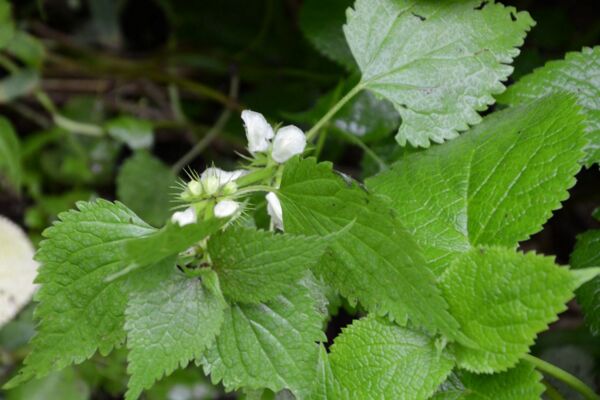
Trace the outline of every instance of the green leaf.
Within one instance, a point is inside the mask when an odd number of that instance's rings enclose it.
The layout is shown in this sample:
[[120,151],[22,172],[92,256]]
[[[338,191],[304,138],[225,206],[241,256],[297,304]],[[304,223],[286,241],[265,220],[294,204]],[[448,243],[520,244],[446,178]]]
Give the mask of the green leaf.
[[321,345],[317,367],[317,374],[311,391],[307,399],[310,400],[347,400],[350,398],[348,390],[343,386],[335,375],[332,368],[329,354],[323,345]]
[[314,159],[299,160],[295,159],[287,162],[278,196],[282,204],[284,225],[287,233],[325,236],[337,231],[354,221],[350,230],[334,241],[314,270],[352,302],[358,300],[370,311],[381,315],[388,314],[401,324],[406,323],[409,317],[415,322],[433,331],[437,330],[455,338],[457,323],[447,312],[447,305],[436,285],[434,276],[426,266],[418,246],[401,224],[385,198],[368,192],[352,181],[334,173],[330,163],[316,163]]
[[428,399],[446,378],[454,366],[454,361],[445,351],[438,349],[434,339],[422,333],[395,325],[387,321],[371,318],[354,321],[352,325],[344,329],[342,334],[336,338],[330,356],[332,368],[335,376],[352,394],[352,398],[369,399]]
[[9,184],[18,191],[20,191],[22,170],[21,163],[21,152],[19,140],[9,120],[0,116],[0,182],[1,184],[5,177]]
[[199,279],[188,277],[176,269],[173,259],[169,259],[150,268],[135,274],[131,277],[133,289],[130,294],[126,312],[127,345],[130,350],[128,358],[128,371],[131,375],[126,399],[137,399],[144,389],[148,389],[164,375],[168,376],[179,367],[184,368],[191,360],[201,357],[205,349],[212,344],[221,327],[226,304],[222,297],[216,295],[207,290]]
[[186,250],[220,229],[228,222],[227,218],[220,219],[216,218],[209,219],[211,220],[186,225],[182,227],[169,221],[164,227],[159,230],[154,230],[147,235],[134,240],[128,241],[125,245],[125,250],[127,254],[130,265],[135,265],[138,267],[152,265],[170,256],[176,255]]
[[310,390],[317,365],[318,349],[316,342],[326,340],[321,330],[322,314],[318,311],[314,300],[306,287],[298,284],[290,287],[286,291],[269,302],[258,304],[233,303],[225,313],[225,319],[215,344],[206,354],[202,362],[206,374],[211,374],[211,380],[215,383],[221,380],[226,389],[231,390],[243,387],[247,389],[258,389],[267,388],[275,392],[286,388],[291,390],[299,397]]
[[171,200],[173,187],[176,181],[176,177],[167,166],[158,159],[145,152],[137,152],[123,164],[117,177],[117,195],[120,201],[126,204],[143,219],[154,226],[162,226],[171,213]]
[[241,228],[231,229],[210,237],[208,248],[213,265],[213,269],[217,272],[223,293],[232,301],[245,302],[258,302],[268,300],[281,293],[290,285],[301,279],[305,274],[308,268],[312,267],[320,258],[330,242],[318,236],[309,237],[297,235],[283,234]]
[[125,265],[124,242],[155,231],[123,205],[102,200],[76,203],[78,209],[59,214],[60,221],[43,233],[47,239],[41,243],[36,258],[41,264],[36,282],[42,285],[35,299],[39,302],[34,313],[39,322],[36,335],[31,342],[32,350],[25,360],[23,369],[8,385],[13,386],[33,377],[41,377],[52,371],[59,370],[73,363],[81,363],[98,351],[105,356],[125,339],[124,325],[124,314],[127,298],[122,281],[105,282],[107,277],[121,270]]
[[53,373],[41,379],[31,381],[6,393],[6,400],[87,400],[91,398],[90,389],[86,383],[81,379],[73,368],[68,368],[61,371]]
[[600,161],[600,105],[597,100],[600,96],[600,47],[589,48],[585,47],[581,52],[573,52],[567,53],[564,60],[550,61],[546,65],[523,77],[515,84],[510,86],[507,91],[497,98],[500,103],[513,105],[531,101],[552,93],[565,92],[574,95],[586,118],[587,127],[586,132],[589,142],[586,148],[586,156],[583,161],[587,167]]
[[38,70],[41,66],[45,55],[45,49],[41,42],[36,38],[23,31],[17,31],[12,37],[10,42],[7,47],[6,51],[25,63],[26,65],[31,66]]
[[475,374],[464,371],[458,371],[456,375],[452,375],[448,381],[443,384],[432,400],[539,400],[541,395],[544,391],[544,386],[541,382],[542,376],[531,364],[521,362],[515,367],[505,372],[490,375],[486,374]]
[[342,26],[345,20],[345,10],[352,5],[353,0],[329,0],[325,2],[318,0],[307,0],[303,2],[300,17],[300,26],[304,34],[314,47],[324,55],[344,66],[348,69],[353,70],[357,67],[349,47],[344,36]]
[[26,68],[22,68],[0,80],[0,104],[4,103],[8,103],[17,98],[33,91],[38,86],[40,79],[38,72],[32,69]]
[[402,158],[388,171],[367,181],[367,187],[391,198],[400,219],[409,229],[423,249],[429,264],[438,272],[444,269],[456,253],[464,252],[477,245],[501,245],[512,247],[539,230],[568,196],[568,190],[574,183],[585,143],[582,121],[573,99],[565,96],[550,96],[530,104],[494,113],[486,117],[483,122],[455,141]]
[[430,141],[439,143],[455,137],[471,125],[479,123],[481,119],[477,111],[482,111],[495,101],[492,96],[505,90],[502,83],[513,70],[508,64],[520,53],[516,47],[522,44],[526,33],[534,23],[529,14],[490,1],[476,0],[456,0],[433,2],[425,2],[414,0],[357,0],[353,8],[347,11],[347,23],[344,27],[345,36],[362,73],[361,86],[391,101],[403,119],[396,139],[402,146],[408,142],[415,146],[429,147]]
[[457,343],[455,353],[459,367],[473,372],[488,373],[503,371],[514,366],[532,345],[537,334],[547,328],[548,324],[556,320],[558,313],[566,309],[565,303],[573,296],[572,292],[576,286],[576,279],[568,269],[556,266],[552,258],[540,256],[530,253],[522,254],[509,249],[497,247],[479,247],[460,255],[440,277],[440,283],[452,313],[459,322],[463,333],[477,344],[479,348],[467,348]]
[[9,42],[14,33],[14,24],[12,20],[11,5],[10,3],[4,0],[0,0],[0,50],[4,48]]
[[148,121],[129,116],[121,116],[106,123],[105,127],[110,136],[126,144],[133,150],[140,149],[147,149],[152,147],[154,140],[152,123]]
[[[585,320],[593,335],[600,335],[600,275],[592,280],[582,285],[576,292],[578,302],[581,306],[585,315]],[[570,264],[574,269],[578,269],[596,266],[600,266],[600,230],[592,230],[578,236],[576,246],[571,256]]]

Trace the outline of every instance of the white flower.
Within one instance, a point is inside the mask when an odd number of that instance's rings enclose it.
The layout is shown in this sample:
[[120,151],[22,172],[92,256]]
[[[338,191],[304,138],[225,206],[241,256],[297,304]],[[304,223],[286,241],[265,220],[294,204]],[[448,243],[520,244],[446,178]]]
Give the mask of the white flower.
[[290,125],[278,129],[277,133],[273,142],[272,159],[279,163],[283,163],[293,156],[299,154],[303,153],[307,143],[305,133],[296,126]]
[[204,193],[210,196],[215,194],[223,187],[229,185],[228,191],[231,192],[234,188],[233,192],[237,191],[237,187],[233,187],[232,183],[237,179],[248,172],[245,170],[225,171],[215,167],[209,167],[200,175],[200,182]]
[[252,153],[267,151],[269,146],[269,140],[274,137],[273,129],[262,114],[248,110],[244,110],[241,115],[244,122],[248,144],[248,150]]
[[280,230],[283,230],[283,224],[282,207],[280,201],[275,193],[270,192],[266,195],[267,205],[267,211],[271,218],[271,221],[274,227]]
[[217,218],[224,218],[232,216],[233,214],[237,212],[240,206],[238,202],[231,200],[222,200],[216,204],[213,210],[214,214]]
[[195,210],[193,207],[189,207],[185,210],[176,212],[172,215],[171,220],[172,222],[177,224],[182,227],[186,225],[196,223],[197,221],[197,215]]

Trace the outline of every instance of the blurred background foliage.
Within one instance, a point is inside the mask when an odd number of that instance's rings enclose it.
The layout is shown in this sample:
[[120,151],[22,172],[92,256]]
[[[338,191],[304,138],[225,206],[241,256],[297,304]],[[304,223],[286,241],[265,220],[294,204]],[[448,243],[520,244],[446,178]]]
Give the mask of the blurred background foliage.
[[[208,1],[162,0],[18,0],[11,3],[0,0],[0,123],[3,139],[0,143],[0,213],[23,226],[36,244],[44,228],[77,201],[99,197],[121,200],[152,224],[159,226],[169,214],[171,187],[187,163],[198,171],[213,163],[225,168],[234,167],[237,152],[244,152],[245,141],[239,113],[245,107],[262,112],[273,122],[291,122],[305,128],[313,124],[352,86],[354,62],[340,30],[349,0],[230,0]],[[333,161],[338,169],[360,179],[378,172],[395,160],[418,149],[397,147],[393,137],[401,119],[390,105],[365,92],[344,107],[328,125],[315,147],[317,157]],[[503,2],[529,11],[537,22],[515,63],[514,80],[551,60],[600,42],[597,1],[524,0]],[[104,358],[99,355],[79,366],[73,367],[0,395],[0,399],[119,399],[125,388],[125,349]],[[581,172],[568,200],[540,233],[521,246],[555,256],[560,263],[567,263],[577,234],[599,225],[590,216],[599,203],[598,175],[598,166]],[[576,303],[539,340],[534,352],[600,388],[600,346],[584,325]],[[237,397],[211,385],[199,368],[189,367],[163,380],[144,396],[148,399],[209,399]],[[27,350],[27,342],[34,331],[31,305],[0,330],[0,384],[17,369]],[[360,311],[343,304],[326,330],[330,339]]]

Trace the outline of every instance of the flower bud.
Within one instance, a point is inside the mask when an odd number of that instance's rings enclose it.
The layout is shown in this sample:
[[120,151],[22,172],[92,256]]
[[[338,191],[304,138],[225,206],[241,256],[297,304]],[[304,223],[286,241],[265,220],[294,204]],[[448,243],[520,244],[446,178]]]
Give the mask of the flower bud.
[[220,187],[220,183],[218,178],[215,176],[210,175],[201,181],[203,191],[206,195],[211,196],[217,193]]
[[241,115],[244,122],[248,144],[248,150],[252,153],[267,151],[269,146],[269,140],[273,138],[274,134],[273,129],[262,114],[248,110],[244,110]]
[[216,204],[213,210],[215,217],[220,218],[224,218],[229,217],[236,213],[240,207],[239,203],[231,200],[222,200]]
[[267,204],[267,211],[270,217],[271,217],[271,221],[274,227],[278,229],[283,231],[282,207],[280,202],[276,194],[270,191],[266,196]]
[[173,223],[177,224],[182,227],[186,225],[196,223],[197,221],[197,215],[195,209],[192,207],[190,207],[185,210],[176,212],[172,215],[171,220]]
[[279,163],[283,163],[293,156],[299,154],[303,153],[306,146],[306,137],[303,131],[297,127],[292,125],[281,127],[278,131],[273,142],[272,159]]
[[192,180],[187,184],[187,188],[190,194],[194,196],[200,196],[202,193],[202,185],[199,181],[195,180]]
[[237,190],[238,189],[237,184],[233,181],[231,181],[224,185],[222,189],[222,194],[226,196],[228,196],[234,194]]

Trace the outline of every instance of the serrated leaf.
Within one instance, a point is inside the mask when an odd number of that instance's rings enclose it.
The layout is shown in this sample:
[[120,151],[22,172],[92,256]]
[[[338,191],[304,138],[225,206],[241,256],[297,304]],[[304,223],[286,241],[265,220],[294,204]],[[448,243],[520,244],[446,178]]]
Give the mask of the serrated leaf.
[[457,257],[440,278],[440,284],[451,311],[460,324],[462,332],[477,344],[479,348],[466,348],[457,343],[455,353],[458,365],[466,370],[479,373],[489,373],[506,370],[514,366],[532,345],[537,334],[558,318],[557,314],[567,309],[565,303],[572,297],[576,284],[575,279],[568,269],[556,266],[552,258],[528,253],[524,254],[500,247],[478,247]]
[[296,284],[269,302],[257,304],[233,304],[225,313],[225,318],[219,335],[214,346],[208,350],[202,362],[206,374],[210,374],[213,382],[221,381],[228,390],[241,388],[254,389],[267,388],[275,392],[287,388],[299,396],[309,391],[317,364],[318,348],[316,342],[326,340],[321,330],[322,314],[317,310],[315,302],[307,288]]
[[327,240],[317,236],[310,237],[297,235],[281,234],[244,228],[230,229],[210,237],[208,248],[214,269],[218,275],[222,291],[227,298],[239,302],[258,302],[268,300],[281,293],[290,285],[301,279],[309,268],[319,260],[328,244]]
[[154,142],[153,129],[152,123],[148,121],[129,116],[121,116],[106,123],[105,127],[110,136],[126,144],[133,150],[140,149],[146,149],[151,148]]
[[434,276],[426,266],[419,248],[393,212],[385,198],[368,192],[351,180],[347,180],[334,173],[329,163],[316,163],[314,159],[299,160],[295,159],[287,162],[278,196],[281,201],[286,232],[300,234],[324,236],[337,231],[354,220],[353,225],[349,231],[335,240],[314,269],[315,273],[324,277],[327,282],[338,289],[341,294],[353,301],[359,300],[369,311],[382,315],[387,313],[402,325],[410,318],[415,322],[433,331],[439,330],[451,337],[456,337],[456,322],[447,312],[447,306],[436,285]]
[[137,152],[122,165],[116,180],[118,198],[151,225],[159,227],[163,225],[171,213],[171,205],[172,189],[176,181],[176,177],[170,169],[158,159],[145,152]]
[[581,52],[568,52],[563,60],[550,61],[546,65],[523,77],[515,84],[510,86],[507,91],[497,98],[500,103],[513,105],[531,101],[552,93],[566,92],[575,96],[579,105],[586,117],[586,132],[589,142],[585,149],[587,154],[584,160],[585,165],[590,166],[594,163],[600,162],[600,104],[597,100],[600,96],[600,47],[589,48],[585,46]]
[[331,350],[330,358],[334,375],[352,394],[352,398],[369,399],[428,399],[446,378],[454,366],[454,360],[444,351],[438,349],[433,338],[420,332],[398,326],[387,321],[373,318],[368,318],[355,321],[336,338]]
[[34,313],[39,322],[36,336],[31,340],[32,351],[25,359],[23,369],[8,385],[15,385],[33,377],[40,377],[74,363],[80,363],[93,355],[98,349],[101,354],[107,354],[125,339],[124,325],[124,314],[127,298],[122,281],[105,282],[107,277],[121,270],[125,265],[124,242],[155,231],[121,203],[113,203],[103,200],[76,203],[78,209],[59,214],[60,221],[43,233],[47,239],[41,243],[36,258],[41,264],[36,282],[42,285],[35,298],[39,303]]
[[476,0],[458,0],[434,2],[425,2],[414,0],[357,0],[353,8],[347,11],[347,23],[344,27],[345,36],[362,73],[362,86],[391,101],[399,112],[403,120],[396,139],[402,146],[408,142],[414,146],[428,147],[431,141],[439,143],[455,137],[471,125],[479,123],[481,119],[477,112],[484,110],[495,101],[492,96],[505,90],[502,83],[512,72],[511,62],[519,53],[517,47],[522,44],[526,33],[534,23],[529,14],[490,1]]
[[220,329],[226,304],[223,298],[207,290],[199,279],[188,277],[176,269],[173,259],[168,259],[146,270],[137,273],[130,277],[132,290],[130,294],[126,312],[127,345],[130,350],[128,357],[128,371],[131,375],[125,399],[137,399],[144,389],[148,389],[158,380],[169,375],[178,368],[184,368],[192,360],[201,357],[205,349],[211,345]]
[[9,120],[0,116],[0,184],[3,184],[5,180],[11,186],[18,192],[20,191],[22,170],[21,161],[21,152],[19,140]]
[[494,113],[486,117],[483,122],[458,139],[446,144],[402,158],[388,171],[366,181],[369,188],[392,199],[394,208],[399,214],[399,218],[409,229],[423,249],[428,262],[435,271],[442,271],[456,253],[464,252],[477,245],[501,245],[512,247],[539,230],[568,196],[568,190],[574,183],[585,144],[582,121],[573,98],[558,95],[544,98],[532,103]]
[[[576,292],[578,302],[581,306],[585,316],[585,320],[593,335],[600,335],[600,276],[596,276],[593,280],[582,285]],[[571,257],[570,263],[574,269],[578,269],[596,266],[600,266],[600,230],[592,230],[578,236],[576,245]]]
[[310,393],[306,400],[349,400],[350,396],[348,390],[343,386],[341,384],[333,372],[329,355],[323,344],[320,347],[316,376]]
[[137,265],[137,267],[152,265],[170,256],[175,255],[186,250],[220,229],[228,222],[228,218],[213,218],[209,220],[186,225],[182,227],[177,224],[169,222],[163,227],[135,240],[131,240],[125,244],[125,250],[127,254],[130,265]]
[[444,383],[436,395],[432,397],[432,400],[539,400],[541,395],[544,391],[544,386],[541,382],[542,376],[531,364],[522,362],[515,367],[505,372],[490,375],[486,374],[475,374],[459,370],[456,375],[452,375],[448,381]]
[[345,20],[345,12],[348,7],[352,5],[353,0],[329,0],[325,2],[318,0],[308,0],[303,2],[300,17],[300,26],[304,34],[318,51],[330,59],[339,63],[348,69],[352,70],[357,68],[356,63],[349,48],[343,33],[342,26]]

